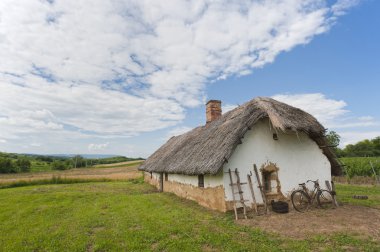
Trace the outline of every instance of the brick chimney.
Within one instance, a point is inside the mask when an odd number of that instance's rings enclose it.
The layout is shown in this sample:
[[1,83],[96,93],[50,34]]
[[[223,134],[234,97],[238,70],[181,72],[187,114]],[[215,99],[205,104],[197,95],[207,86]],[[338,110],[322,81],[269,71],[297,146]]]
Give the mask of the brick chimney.
[[222,113],[221,105],[221,101],[219,100],[211,100],[206,103],[206,123],[216,120],[221,117]]

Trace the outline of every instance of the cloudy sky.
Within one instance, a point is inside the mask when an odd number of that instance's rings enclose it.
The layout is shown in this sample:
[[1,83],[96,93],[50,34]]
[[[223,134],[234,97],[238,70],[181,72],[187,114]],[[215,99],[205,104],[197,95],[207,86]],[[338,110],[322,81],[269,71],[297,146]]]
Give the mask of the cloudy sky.
[[380,33],[379,0],[337,0],[333,1],[315,0],[220,1],[162,1],[92,0],[91,4],[83,0],[34,0],[22,1],[0,0],[0,151],[30,153],[96,153],[146,157],[173,135],[178,134],[205,123],[204,104],[208,99],[222,99],[225,111],[258,96],[270,96],[306,110],[315,116],[329,129],[337,131],[342,137],[342,145],[380,135],[379,95],[380,91]]

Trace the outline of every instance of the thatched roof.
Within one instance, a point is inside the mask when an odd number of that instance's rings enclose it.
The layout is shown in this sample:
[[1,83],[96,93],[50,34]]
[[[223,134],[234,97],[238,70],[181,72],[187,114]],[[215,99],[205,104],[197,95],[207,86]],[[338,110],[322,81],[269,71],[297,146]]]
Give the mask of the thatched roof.
[[331,163],[332,171],[333,176],[341,174],[341,168],[333,153],[327,146],[324,127],[311,115],[299,109],[269,98],[258,97],[224,114],[220,118],[205,125],[196,128],[184,134],[177,136],[171,138],[146,160],[138,169],[149,172],[164,172],[190,175],[209,174],[216,175],[228,160],[246,132],[256,123],[261,119],[268,118],[275,129],[279,131],[288,132],[304,132],[318,144]]

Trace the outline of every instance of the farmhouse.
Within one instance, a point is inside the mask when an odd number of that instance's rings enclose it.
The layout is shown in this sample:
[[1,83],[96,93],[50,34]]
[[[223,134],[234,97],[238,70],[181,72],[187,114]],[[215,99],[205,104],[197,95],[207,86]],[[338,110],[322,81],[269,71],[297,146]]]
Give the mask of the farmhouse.
[[[341,174],[341,168],[333,153],[329,148],[325,136],[325,128],[311,115],[301,110],[270,98],[258,97],[222,115],[220,100],[211,100],[206,105],[206,124],[181,135],[172,137],[143,163],[139,169],[145,172],[144,180],[156,186],[162,191],[174,193],[179,196],[196,201],[202,206],[221,211],[231,210],[233,197],[229,171],[238,170],[241,182],[247,182],[247,175],[252,174],[254,163],[258,168],[258,172],[266,198],[270,200],[277,200],[289,198],[291,191],[301,183],[309,179],[318,179],[322,182],[331,180],[331,175],[337,175]],[[242,184],[241,189],[247,200],[251,200],[249,184]],[[263,202],[258,186],[254,186],[254,193],[258,204]],[[237,176],[232,172],[232,179],[236,182]]]

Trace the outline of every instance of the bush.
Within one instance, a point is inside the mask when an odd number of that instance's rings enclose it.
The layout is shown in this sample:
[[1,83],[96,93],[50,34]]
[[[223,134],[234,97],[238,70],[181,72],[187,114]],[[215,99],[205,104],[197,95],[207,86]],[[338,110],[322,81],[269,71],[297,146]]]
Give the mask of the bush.
[[65,162],[58,160],[54,160],[51,165],[52,165],[52,169],[55,170],[65,170],[69,168]]
[[11,173],[16,172],[13,165],[12,160],[10,158],[6,158],[2,157],[1,159],[0,157],[0,173]]
[[14,168],[15,167],[17,172],[29,172],[31,168],[31,163],[28,159],[24,158],[19,158],[15,163],[15,164]]
[[345,172],[348,177],[351,178],[354,176],[374,176],[372,168],[370,164],[370,160],[377,175],[379,175],[380,173],[380,158],[375,158],[355,157],[351,157],[349,158],[340,158],[341,161],[346,165],[344,169]]

